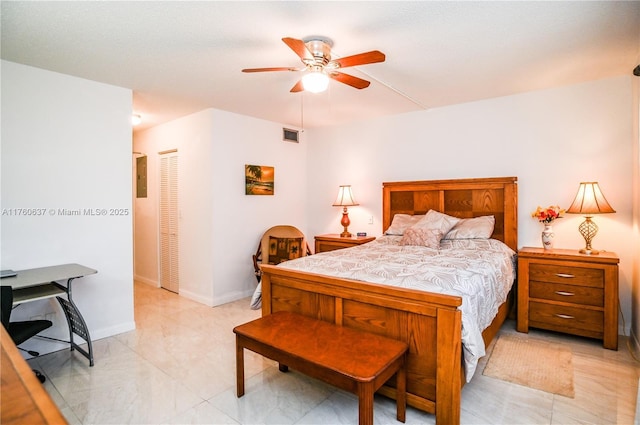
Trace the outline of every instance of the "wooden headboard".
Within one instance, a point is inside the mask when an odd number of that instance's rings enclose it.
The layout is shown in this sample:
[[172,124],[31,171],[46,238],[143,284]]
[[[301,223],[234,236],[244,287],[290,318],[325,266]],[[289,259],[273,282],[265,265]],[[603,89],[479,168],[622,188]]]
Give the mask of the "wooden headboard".
[[383,183],[383,233],[389,227],[395,214],[401,213],[414,215],[419,214],[425,214],[431,209],[453,216],[461,218],[469,218],[486,215],[494,215],[496,221],[492,237],[501,241],[517,252],[517,177],[499,177],[497,178],[486,178],[416,181]]

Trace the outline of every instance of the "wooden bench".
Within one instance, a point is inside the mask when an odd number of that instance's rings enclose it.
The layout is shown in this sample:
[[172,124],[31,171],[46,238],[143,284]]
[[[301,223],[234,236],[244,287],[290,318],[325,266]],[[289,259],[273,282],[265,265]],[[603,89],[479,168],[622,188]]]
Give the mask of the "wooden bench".
[[374,393],[396,373],[396,383],[397,419],[404,423],[406,411],[406,377],[405,358],[408,347],[406,343],[377,335],[328,323],[297,314],[283,311],[271,314],[234,328],[236,340],[237,397],[244,396],[244,348],[279,362],[281,371],[286,371],[290,367],[302,373],[358,395],[359,402],[359,424],[373,425],[373,405]]

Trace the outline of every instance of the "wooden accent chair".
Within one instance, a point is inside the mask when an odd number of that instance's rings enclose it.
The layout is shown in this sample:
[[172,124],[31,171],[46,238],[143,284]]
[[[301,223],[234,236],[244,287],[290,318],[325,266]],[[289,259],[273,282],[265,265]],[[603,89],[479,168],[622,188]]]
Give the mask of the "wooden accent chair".
[[259,309],[261,305],[261,284],[260,284],[262,273],[260,268],[260,264],[278,264],[283,261],[297,258],[311,254],[310,249],[305,236],[300,230],[293,226],[289,225],[277,225],[267,230],[261,238],[256,252],[253,256],[254,271],[258,284],[251,301],[251,309]]
[[272,264],[278,264],[283,261],[297,258],[311,254],[309,246],[304,235],[300,230],[293,226],[287,225],[280,225],[269,228],[263,235],[259,244],[256,252],[253,256],[253,261],[256,278],[260,283],[261,277],[261,271],[259,266],[261,263]]

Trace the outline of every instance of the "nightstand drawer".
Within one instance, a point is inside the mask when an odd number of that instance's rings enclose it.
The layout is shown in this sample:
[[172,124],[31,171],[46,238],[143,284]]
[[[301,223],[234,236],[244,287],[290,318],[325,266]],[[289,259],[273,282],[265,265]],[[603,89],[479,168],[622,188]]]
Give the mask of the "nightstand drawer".
[[567,332],[580,335],[598,338],[602,338],[603,334],[603,330],[604,316],[602,311],[588,309],[579,307],[574,307],[530,301],[529,322],[531,326],[563,332]]
[[558,264],[549,264],[531,263],[529,271],[529,280],[534,281],[586,286],[602,288],[604,285],[604,274],[602,269],[594,268],[584,268],[572,266],[566,266]]
[[542,282],[531,281],[529,289],[529,297],[535,299],[542,299],[569,303],[602,307],[604,304],[604,292],[603,288],[597,288],[585,286],[558,284],[550,284]]
[[327,234],[315,236],[315,254],[319,253],[337,250],[361,245],[375,240],[376,238],[372,236],[352,237],[342,237],[338,234]]
[[351,247],[352,245],[343,244],[339,243],[323,242],[317,242],[315,252],[318,253],[323,252],[327,252],[342,249]]

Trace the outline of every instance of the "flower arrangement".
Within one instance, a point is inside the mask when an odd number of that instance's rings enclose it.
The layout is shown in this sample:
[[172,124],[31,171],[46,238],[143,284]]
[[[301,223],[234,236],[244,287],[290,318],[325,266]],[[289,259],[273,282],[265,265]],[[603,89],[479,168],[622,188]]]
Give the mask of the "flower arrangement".
[[565,213],[565,210],[560,208],[559,206],[550,206],[544,209],[538,206],[536,210],[531,215],[532,217],[537,219],[539,222],[548,224],[554,221],[555,219],[562,218],[561,215]]

